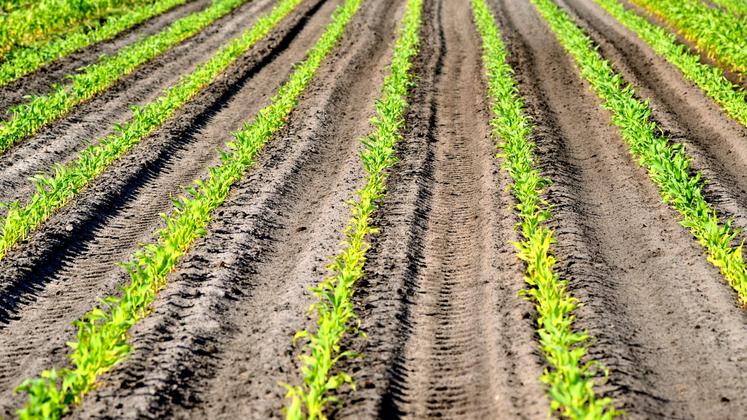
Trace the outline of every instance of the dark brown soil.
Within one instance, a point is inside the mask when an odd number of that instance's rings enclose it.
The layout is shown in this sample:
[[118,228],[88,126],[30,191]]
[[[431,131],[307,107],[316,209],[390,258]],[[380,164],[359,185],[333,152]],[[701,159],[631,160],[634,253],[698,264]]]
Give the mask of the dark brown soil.
[[164,89],[176,83],[181,76],[192,71],[198,63],[204,62],[223,45],[240,34],[260,15],[268,11],[275,2],[269,0],[254,0],[246,3],[199,33],[121,79],[110,88],[90,101],[76,108],[68,115],[29,138],[20,142],[10,150],[0,156],[0,203],[18,199],[23,202],[35,191],[35,187],[28,181],[28,177],[48,169],[55,163],[64,163],[76,157],[79,151],[113,131],[114,123],[125,123],[132,115],[131,106],[147,104],[162,94]]
[[341,232],[350,214],[345,202],[361,184],[362,173],[358,159],[359,139],[369,128],[368,122],[390,55],[389,47],[394,38],[396,25],[404,9],[393,1],[366,4],[352,23],[360,28],[353,31],[311,87],[285,130],[268,146],[261,161],[246,180],[240,183],[209,229],[214,233],[200,241],[172,278],[155,305],[155,312],[132,331],[137,350],[109,379],[106,385],[82,405],[80,417],[268,418],[280,416],[285,391],[277,382],[294,383],[298,373],[292,339],[294,332],[307,326],[306,309],[313,300],[307,289],[325,276],[325,256],[335,253]]
[[[468,0],[427,0],[410,108],[385,197],[372,222],[378,227],[354,303],[365,336],[346,336],[343,347],[360,352],[362,357],[342,360],[338,369],[353,373],[358,389],[342,388],[333,418],[547,418],[551,406],[539,378],[546,366],[537,344],[534,306],[520,297],[524,266],[516,259],[513,202],[490,129],[490,113],[481,61],[481,43],[472,23]],[[68,417],[83,418],[281,418],[285,391],[280,383],[299,384],[298,348],[291,343],[295,331],[314,326],[306,308],[314,301],[309,288],[325,278],[328,258],[337,252],[350,211],[345,203],[363,183],[359,139],[368,132],[405,1],[365,1],[341,44],[324,64],[283,130],[271,140],[255,167],[235,187],[209,227],[169,277],[150,314],[130,331],[134,349]],[[670,208],[664,205],[645,171],[637,165],[599,102],[529,1],[490,0],[510,51],[510,60],[534,124],[538,164],[554,182],[545,195],[553,206],[558,271],[582,303],[576,325],[592,334],[589,357],[602,362],[611,372],[596,388],[634,418],[745,418],[747,414],[747,315],[732,291]],[[24,402],[11,389],[45,367],[66,365],[64,343],[75,335],[71,323],[129,278],[117,265],[163,226],[159,214],[172,208],[169,198],[206,173],[227,141],[263,107],[322,32],[338,0],[310,0],[212,85],[0,262],[0,416],[8,417]],[[696,168],[708,178],[707,199],[738,226],[747,228],[747,130],[731,120],[671,66],[589,0],[558,0],[600,45],[600,51],[654,108],[654,118],[671,138],[685,144]],[[27,199],[34,190],[25,177],[74,158],[79,150],[130,116],[129,105],[145,103],[249,25],[275,2],[253,0],[27,141],[0,157],[0,200]],[[116,39],[73,56],[80,63],[121,46],[206,3],[198,1],[163,15]],[[32,90],[70,71],[68,63],[25,79],[19,88]]]
[[[585,304],[578,312],[578,326],[589,331],[593,337],[590,355],[610,369],[609,381],[600,388],[603,395],[614,397],[629,416],[640,418],[744,418],[747,407],[742,396],[747,388],[746,361],[741,355],[747,345],[746,316],[717,270],[708,263],[699,245],[677,222],[677,215],[663,204],[647,175],[630,156],[616,129],[609,125],[610,115],[601,109],[598,100],[580,80],[577,70],[531,4],[503,1],[498,4],[510,43],[523,94],[537,126],[536,139],[544,172],[555,182],[547,196],[554,206],[554,226],[558,240],[559,274],[570,281],[571,291]],[[708,118],[709,108],[703,107],[701,118]],[[676,103],[671,92],[665,100]]]
[[[651,23],[664,28],[674,35],[678,43],[682,44],[688,47],[689,52],[699,57],[701,62],[717,67],[720,67],[727,79],[733,83],[747,90],[747,80],[742,74],[731,69],[729,65],[723,64],[711,58],[705,53],[697,47],[695,43],[690,41],[680,34],[674,26],[670,25],[662,18],[655,14],[648,12],[646,9],[635,4],[629,0],[620,0],[627,9],[634,11],[639,15],[646,18]],[[703,3],[707,3],[705,0]]]
[[[122,32],[110,40],[95,44],[77,51],[51,63],[28,75],[0,88],[0,111],[4,112],[10,107],[24,102],[24,96],[32,94],[38,95],[47,93],[53,84],[61,84],[65,82],[65,77],[76,72],[80,68],[97,62],[100,56],[104,54],[112,54],[122,48],[148,36],[158,33],[180,18],[202,10],[210,4],[210,0],[193,0]],[[8,114],[0,114],[4,116]]]
[[639,96],[650,101],[654,112],[654,119],[672,140],[684,144],[688,154],[694,159],[693,168],[702,173],[708,181],[705,192],[708,201],[716,204],[723,218],[733,218],[737,227],[747,228],[747,128],[729,117],[697,87],[685,80],[677,68],[656,55],[647,45],[592,2],[573,0],[562,0],[558,2],[577,17],[577,22],[588,31],[599,45],[604,56],[613,63],[615,70],[634,86]]
[[387,196],[376,223],[383,228],[371,250],[366,281],[360,286],[359,311],[366,339],[353,344],[365,357],[352,361],[349,370],[355,372],[361,389],[350,395],[341,417],[355,418],[440,417],[451,418],[545,418],[549,404],[537,379],[543,366],[532,342],[531,305],[517,296],[522,285],[521,265],[516,262],[510,241],[516,241],[505,179],[499,171],[493,142],[489,136],[489,115],[481,76],[480,43],[472,26],[467,2],[427,1],[423,33],[426,40],[418,67],[418,85],[414,93],[405,138],[398,151],[401,160],[393,172]]
[[[215,86],[195,100],[184,112],[127,156],[21,246],[0,262],[0,381],[3,392],[0,399],[5,415],[19,400],[10,392],[23,378],[38,374],[42,367],[64,365],[66,349],[64,343],[72,338],[75,332],[70,323],[91,308],[100,298],[113,293],[129,277],[115,264],[126,259],[140,243],[149,241],[162,223],[159,214],[171,208],[170,197],[181,193],[181,188],[206,173],[208,167],[218,163],[218,152],[234,132],[266,103],[290,72],[292,64],[300,60],[322,30],[334,7],[334,3],[310,2],[249,55],[227,72]],[[39,333],[29,338],[29,328]]]

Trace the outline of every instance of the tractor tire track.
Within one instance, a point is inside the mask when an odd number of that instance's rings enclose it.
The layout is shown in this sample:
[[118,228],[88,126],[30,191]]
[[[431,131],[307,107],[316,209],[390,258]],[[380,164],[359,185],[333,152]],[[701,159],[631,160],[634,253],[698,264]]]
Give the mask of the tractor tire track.
[[570,292],[584,303],[577,311],[577,327],[589,331],[594,340],[590,344],[590,359],[598,360],[610,369],[609,380],[597,388],[601,395],[615,398],[617,405],[633,418],[745,418],[747,408],[743,396],[747,387],[747,344],[746,315],[716,269],[709,264],[698,244],[678,222],[678,215],[662,203],[657,190],[647,174],[631,157],[617,130],[610,125],[610,114],[601,109],[599,101],[582,81],[575,66],[531,4],[499,0],[498,5],[503,29],[508,33],[512,58],[529,111],[535,121],[539,160],[545,174],[555,182],[546,195],[554,207],[552,224],[557,236],[558,273],[570,282]]
[[695,42],[689,40],[684,36],[673,26],[666,22],[666,20],[656,14],[648,12],[645,8],[632,3],[630,0],[620,0],[626,9],[633,11],[640,16],[646,18],[650,23],[663,28],[674,35],[678,43],[688,46],[689,52],[699,57],[701,62],[708,64],[712,66],[721,68],[726,78],[734,84],[740,86],[744,89],[747,89],[747,81],[740,73],[730,69],[729,66],[720,63],[698,48]]
[[106,135],[114,132],[114,124],[125,122],[132,117],[131,106],[147,104],[161,95],[163,90],[172,85],[184,74],[191,72],[195,65],[205,61],[217,50],[245,30],[261,15],[267,12],[275,4],[275,0],[251,0],[207,27],[202,31],[121,79],[111,87],[88,102],[77,107],[68,115],[46,127],[30,138],[24,140],[0,156],[0,203],[15,200],[26,201],[35,191],[35,187],[28,179],[31,175],[50,171],[55,163],[65,163],[74,159],[82,149]]
[[693,160],[693,169],[702,173],[707,181],[704,189],[705,199],[716,207],[723,219],[734,219],[735,226],[742,229],[747,228],[747,128],[729,117],[696,86],[684,79],[678,69],[656,55],[654,51],[595,4],[574,0],[560,0],[561,4],[567,3],[566,9],[571,8],[582,27],[587,30],[601,49],[602,54],[609,59],[619,73],[634,86],[638,95],[651,101],[654,119],[673,141],[683,143]]
[[38,95],[48,93],[52,84],[65,82],[65,77],[76,72],[80,68],[97,62],[100,56],[104,54],[113,54],[122,48],[132,44],[141,39],[159,32],[175,21],[190,14],[200,11],[210,5],[211,0],[193,0],[152,18],[121,33],[112,39],[91,45],[42,67],[35,72],[23,77],[0,88],[0,111],[4,112],[3,117],[9,117],[6,112],[9,107],[23,103],[25,95]]
[[27,377],[39,374],[42,368],[65,365],[66,342],[74,337],[75,331],[70,323],[97,304],[99,298],[114,293],[130,277],[115,264],[125,260],[141,243],[150,241],[155,230],[162,225],[159,214],[172,208],[170,197],[181,193],[181,188],[207,173],[207,168],[219,162],[219,152],[235,131],[269,101],[279,85],[290,74],[292,64],[300,60],[322,31],[337,2],[312,2],[286,21],[266,40],[226,73],[212,90],[204,92],[181,114],[121,161],[38,231],[34,232],[29,241],[7,255],[0,266],[0,414],[7,417],[20,403],[22,398],[13,395],[12,389]]
[[326,256],[336,253],[341,232],[350,216],[346,202],[363,183],[363,173],[358,155],[362,146],[357,140],[371,130],[368,120],[374,113],[374,100],[379,94],[399,20],[404,10],[404,1],[364,2],[338,52],[313,83],[285,129],[270,143],[248,178],[238,184],[227,203],[221,207],[205,238],[200,241],[182,263],[155,304],[155,312],[132,330],[136,351],[84,405],[76,418],[281,418],[284,390],[277,382],[293,383],[298,379],[297,350],[291,343],[295,331],[312,326],[305,312],[314,297],[307,290],[325,277]]
[[354,374],[360,390],[345,397],[342,418],[545,418],[548,403],[538,379],[542,366],[532,342],[533,332],[528,318],[532,306],[517,295],[523,284],[522,268],[509,241],[515,240],[510,196],[505,190],[508,180],[500,171],[488,122],[491,116],[482,79],[481,44],[473,25],[468,1],[429,1],[425,7],[423,35],[425,40],[417,70],[418,84],[412,96],[405,139],[398,147],[401,158],[390,180],[386,199],[375,221],[382,233],[374,238],[367,265],[368,275],[359,287],[358,311],[366,337],[353,340],[348,346],[364,354],[361,359],[349,361],[345,370]]

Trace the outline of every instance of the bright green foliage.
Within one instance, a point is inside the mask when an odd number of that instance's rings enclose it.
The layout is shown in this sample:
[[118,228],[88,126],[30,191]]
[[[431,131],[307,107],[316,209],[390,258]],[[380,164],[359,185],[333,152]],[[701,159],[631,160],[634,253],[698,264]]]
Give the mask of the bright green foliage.
[[507,53],[494,18],[484,0],[472,0],[474,19],[483,40],[483,60],[488,83],[488,94],[493,103],[492,110],[495,118],[491,121],[494,136],[502,140],[498,146],[502,150],[503,168],[513,180],[512,191],[517,201],[516,209],[520,220],[517,227],[523,238],[517,245],[519,258],[526,263],[525,280],[529,287],[522,293],[534,302],[538,315],[538,331],[543,353],[550,366],[541,378],[548,386],[553,410],[559,410],[564,416],[575,419],[610,419],[620,414],[614,408],[611,398],[599,398],[595,395],[593,378],[596,364],[582,361],[588,352],[584,345],[588,338],[588,333],[573,331],[574,313],[578,301],[566,291],[567,282],[560,279],[553,269],[555,260],[550,249],[555,240],[553,231],[542,223],[551,217],[549,206],[540,196],[550,181],[543,178],[535,167],[533,154],[534,144],[529,138],[532,130],[530,121],[523,111],[524,105],[513,77],[513,71],[506,61]]
[[177,84],[167,89],[164,94],[144,107],[135,108],[132,119],[125,124],[116,126],[117,133],[109,135],[96,144],[90,146],[82,151],[78,159],[65,166],[55,165],[53,176],[39,175],[33,178],[38,190],[24,207],[18,202],[11,203],[8,207],[8,214],[2,226],[0,237],[0,260],[19,241],[25,239],[28,233],[40,225],[56,211],[65,205],[109,166],[139,143],[142,139],[154,131],[198,93],[211,83],[219,74],[266,35],[303,0],[282,0],[269,15],[259,18],[256,23],[241,36],[234,39],[220,50],[207,62],[199,66],[191,73],[182,77]]
[[6,14],[0,14],[0,57],[7,52],[17,46],[26,46],[33,43],[84,25],[90,25],[94,21],[125,10],[129,7],[140,5],[149,0],[39,0],[27,4],[23,7],[15,8]]
[[142,64],[154,58],[188,38],[237,7],[247,0],[216,0],[211,6],[200,12],[181,18],[161,32],[122,49],[112,56],[102,56],[98,63],[84,67],[80,73],[71,77],[71,84],[64,86],[56,86],[51,94],[40,96],[32,96],[28,102],[12,109],[13,117],[0,125],[0,153],[5,151],[18,141],[36,132],[42,127],[60,118],[77,105],[90,99]]
[[18,46],[7,53],[0,65],[0,87],[5,85],[37,70],[43,66],[83,48],[95,43],[111,39],[120,33],[150,18],[161,14],[178,5],[184,4],[187,0],[156,0],[126,10],[122,13],[109,15],[103,24],[97,20],[88,25],[76,28],[70,32],[46,41],[33,43],[27,46]]
[[747,1],[743,0],[710,0],[714,3],[720,6],[738,17],[747,17]]
[[108,296],[101,307],[93,309],[74,324],[78,327],[77,340],[67,344],[74,350],[70,356],[74,368],[44,370],[40,378],[28,379],[18,389],[29,393],[29,400],[25,408],[18,412],[22,419],[58,418],[95,386],[96,378],[124,359],[131,350],[127,337],[128,330],[148,313],[155,296],[165,285],[166,277],[196,239],[206,234],[212,212],[226,200],[231,188],[254,163],[256,158],[272,135],[285,125],[288,117],[324,59],[332,50],[342,36],[347,25],[357,11],[362,0],[347,0],[335,12],[330,23],[305,60],[297,66],[289,79],[272,99],[271,104],[260,111],[254,121],[235,134],[235,140],[228,144],[229,151],[221,155],[222,164],[211,169],[206,179],[195,181],[194,185],[186,189],[186,194],[174,200],[174,209],[170,215],[163,215],[166,226],[157,233],[158,243],[144,245],[122,266],[130,272],[131,281],[119,297]]
[[385,79],[381,96],[376,103],[376,116],[372,121],[374,132],[362,140],[365,147],[360,156],[366,175],[366,184],[357,192],[358,200],[350,202],[352,215],[344,232],[343,249],[333,258],[333,262],[327,267],[331,274],[312,290],[319,300],[312,307],[317,313],[317,328],[315,333],[305,330],[298,332],[294,339],[303,338],[308,340],[304,354],[300,357],[302,364],[303,386],[286,386],[290,401],[286,409],[287,419],[326,419],[324,412],[327,405],[338,401],[331,393],[344,383],[354,386],[352,377],[345,372],[331,373],[336,362],[342,358],[353,356],[350,351],[341,351],[340,340],[352,327],[356,317],[352,300],[356,284],[363,276],[366,256],[369,246],[366,236],[376,233],[377,229],[370,224],[370,218],[384,194],[388,175],[387,171],[396,161],[394,146],[401,138],[400,130],[404,127],[408,92],[413,84],[413,77],[410,71],[420,43],[419,33],[423,0],[408,0],[400,34],[395,44],[389,74]]
[[719,9],[709,7],[696,0],[630,0],[635,4],[658,16],[688,40],[694,43],[701,52],[730,69],[740,73],[747,73],[747,21],[738,19],[734,16]]
[[681,224],[690,230],[707,252],[709,261],[719,268],[723,276],[736,291],[742,304],[747,304],[747,270],[742,253],[742,244],[733,248],[732,244],[737,234],[729,221],[721,223],[715,210],[703,198],[701,173],[691,174],[690,160],[682,144],[674,143],[664,136],[656,123],[651,121],[651,111],[647,103],[636,99],[634,90],[629,86],[625,86],[621,77],[614,72],[611,65],[596,50],[591,39],[575,25],[568,15],[548,0],[531,0],[545,18],[565,49],[574,57],[583,77],[590,83],[597,94],[603,101],[603,106],[612,112],[612,121],[621,131],[622,136],[630,148],[631,152],[648,171],[651,178],[659,188],[663,200],[683,216]]
[[685,77],[697,85],[716,102],[733,118],[747,127],[747,94],[740,87],[733,84],[724,77],[723,71],[719,68],[700,62],[700,57],[690,52],[687,46],[677,43],[676,38],[673,34],[658,26],[652,24],[646,19],[627,9],[617,0],[594,0],[603,8],[652,47],[656,53],[664,57],[671,63],[678,67]]

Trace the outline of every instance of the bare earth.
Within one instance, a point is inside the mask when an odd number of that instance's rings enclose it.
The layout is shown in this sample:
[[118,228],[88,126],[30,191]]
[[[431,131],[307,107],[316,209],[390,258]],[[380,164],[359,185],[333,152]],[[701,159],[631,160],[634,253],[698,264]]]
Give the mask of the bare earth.
[[[355,302],[364,336],[347,336],[344,346],[363,354],[338,365],[356,378],[357,390],[343,388],[334,418],[547,418],[550,404],[539,378],[546,366],[538,348],[533,305],[520,297],[524,267],[515,257],[514,205],[489,126],[491,115],[482,68],[481,41],[474,28],[468,0],[425,0],[421,50],[414,67],[417,82],[385,198],[373,221],[377,227]],[[68,417],[77,418],[281,418],[285,391],[281,383],[298,384],[298,347],[291,344],[294,332],[314,325],[306,309],[313,301],[309,288],[322,280],[350,214],[346,202],[364,182],[358,155],[390,60],[405,2],[393,0],[365,0],[341,43],[320,70],[284,129],[271,140],[256,166],[235,187],[207,230],[170,276],[150,315],[131,330],[133,350]],[[611,119],[532,5],[528,1],[492,0],[534,129],[538,166],[554,183],[545,196],[553,206],[558,271],[581,302],[575,326],[591,333],[590,357],[609,367],[609,377],[597,387],[599,395],[613,397],[630,418],[747,418],[747,312],[672,210],[663,204],[654,185],[630,155]],[[308,0],[211,86],[0,261],[0,417],[12,418],[25,399],[12,389],[45,368],[66,366],[67,342],[76,335],[71,323],[129,280],[117,264],[153,237],[176,194],[219,162],[219,151],[268,101],[321,34],[339,0]],[[600,46],[600,51],[654,108],[653,116],[672,139],[683,143],[708,181],[705,198],[738,227],[747,228],[747,129],[732,121],[672,66],[590,0],[557,0]],[[272,0],[253,0],[117,83],[114,87],[0,156],[0,201],[27,200],[35,191],[27,177],[75,158],[79,151],[131,116],[131,105],[147,103],[270,9]],[[22,93],[41,93],[77,68],[207,6],[208,1],[193,1],[0,90],[1,110],[22,101]]]

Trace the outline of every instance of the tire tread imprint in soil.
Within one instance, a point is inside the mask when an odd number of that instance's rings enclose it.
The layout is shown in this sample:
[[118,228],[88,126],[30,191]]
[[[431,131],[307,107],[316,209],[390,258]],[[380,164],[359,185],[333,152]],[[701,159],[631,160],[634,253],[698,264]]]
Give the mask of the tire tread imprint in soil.
[[[346,346],[362,353],[364,357],[344,361],[339,368],[354,374],[359,390],[342,396],[343,406],[339,418],[422,418],[428,415],[479,417],[509,414],[519,418],[544,418],[550,405],[538,380],[542,369],[540,357],[532,341],[531,305],[517,296],[523,285],[522,271],[509,242],[517,239],[511,227],[514,223],[505,175],[500,172],[488,123],[490,118],[482,72],[481,45],[473,25],[468,2],[427,1],[424,9],[423,46],[415,67],[416,80],[403,141],[396,147],[400,161],[396,164],[387,187],[388,192],[373,222],[382,229],[373,239],[366,265],[367,274],[358,287],[356,306],[366,337],[349,339]],[[463,226],[448,222],[452,209],[465,218]],[[431,344],[421,341],[428,336],[435,338]],[[460,271],[474,275],[454,276]],[[483,240],[471,240],[484,233]]]
[[114,133],[115,124],[126,121],[132,117],[132,105],[144,105],[158,98],[164,89],[176,83],[181,76],[192,71],[196,64],[203,62],[231,39],[241,34],[258,16],[267,12],[275,4],[274,0],[251,0],[233,10],[193,36],[139,67],[87,102],[76,106],[69,114],[42,128],[34,135],[18,143],[0,156],[0,203],[19,199],[23,204],[36,191],[36,187],[27,179],[37,173],[49,172],[56,163],[65,164],[75,159],[81,151],[90,144],[94,144],[108,134]]
[[344,40],[311,86],[285,128],[268,146],[254,170],[238,185],[209,228],[209,235],[199,241],[168,282],[169,286],[157,300],[154,313],[132,330],[137,350],[110,381],[112,385],[102,389],[83,408],[80,417],[110,418],[113,406],[117,418],[147,416],[231,418],[263,418],[280,416],[285,390],[276,382],[296,380],[298,349],[292,346],[293,333],[310,322],[305,312],[312,299],[308,289],[325,275],[325,255],[337,249],[340,233],[350,212],[345,202],[363,182],[358,139],[370,129],[368,122],[389,60],[397,22],[404,5],[394,1],[364,2]]
[[[23,103],[25,94],[39,95],[48,93],[52,85],[56,83],[63,83],[67,75],[75,73],[78,69],[96,62],[102,54],[112,54],[144,37],[152,35],[159,32],[178,19],[203,9],[209,5],[212,0],[196,0],[187,2],[119,33],[112,39],[91,45],[51,62],[35,71],[15,81],[0,87],[0,111],[5,112],[9,107]],[[1,115],[7,116],[7,113]]]
[[576,0],[563,0],[558,3],[575,18],[600,47],[600,51],[613,65],[616,71],[633,85],[638,95],[650,101],[654,120],[671,140],[685,145],[687,153],[692,159],[694,171],[701,172],[706,180],[704,187],[705,200],[716,208],[719,216],[723,220],[733,219],[735,228],[747,229],[747,128],[730,118],[709,98],[693,84],[685,80],[678,69],[659,56],[646,44],[596,5]]
[[577,310],[579,328],[588,330],[595,339],[590,345],[589,359],[598,360],[610,369],[610,378],[598,388],[602,396],[612,396],[632,418],[743,418],[747,409],[740,399],[747,385],[745,316],[717,270],[708,263],[697,243],[677,221],[677,214],[663,204],[654,185],[646,173],[632,158],[618,131],[610,125],[610,115],[582,79],[574,64],[531,4],[516,5],[505,0],[496,0],[502,25],[510,35],[508,45],[528,112],[534,120],[538,160],[543,173],[554,181],[547,194],[555,216],[552,223],[557,239],[558,273],[568,279],[571,291],[584,305]]
[[65,365],[66,343],[76,332],[69,322],[78,318],[104,296],[117,293],[117,287],[130,278],[116,263],[124,260],[140,243],[152,240],[152,234],[163,224],[158,214],[171,208],[170,195],[179,194],[182,187],[205,173],[208,167],[218,163],[220,150],[230,138],[230,133],[240,129],[248,113],[257,112],[291,71],[291,64],[302,59],[312,40],[321,30],[334,5],[318,0],[309,2],[286,20],[251,52],[229,68],[210,89],[204,91],[153,136],[149,137],[126,158],[118,162],[69,206],[59,212],[41,229],[32,234],[30,240],[8,255],[0,264],[0,381],[3,387],[0,402],[5,416],[20,402],[19,396],[13,396],[11,389],[24,378],[37,374],[44,367]]

